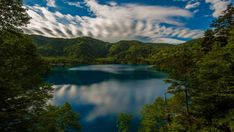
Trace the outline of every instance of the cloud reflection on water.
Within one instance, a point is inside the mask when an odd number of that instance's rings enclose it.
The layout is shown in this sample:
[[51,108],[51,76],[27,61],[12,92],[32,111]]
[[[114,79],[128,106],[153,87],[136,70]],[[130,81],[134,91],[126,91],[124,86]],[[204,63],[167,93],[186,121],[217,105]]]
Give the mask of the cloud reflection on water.
[[99,71],[111,73],[118,74],[120,74],[127,71],[127,72],[139,70],[143,70],[141,71],[147,70],[153,66],[151,65],[133,65],[135,66],[128,65],[130,66],[122,65],[114,65],[110,64],[108,65],[88,65],[71,68],[68,70],[75,71]]
[[138,117],[137,115],[142,107],[146,104],[151,103],[159,96],[163,96],[169,84],[165,84],[163,80],[165,79],[167,75],[161,72],[151,70],[150,67],[152,66],[142,65],[85,65],[72,68],[58,68],[53,70],[47,78],[47,82],[54,84],[55,91],[54,93],[54,97],[51,101],[52,103],[57,105],[61,105],[66,102],[70,103],[75,111],[80,113],[82,127],[82,131],[86,132],[90,132],[98,130],[104,132],[111,132],[109,131],[117,132],[116,125],[116,115],[119,113],[129,113]]
[[[127,81],[122,82],[115,80],[110,80],[99,83],[88,85],[79,86],[77,85],[55,85],[54,87],[56,88],[55,95],[53,101],[56,104],[63,104],[64,102],[68,102],[75,106],[84,105],[92,105],[93,109],[90,112],[86,118],[86,121],[90,121],[94,120],[99,117],[109,115],[115,114],[123,112],[129,113],[133,113],[135,114],[139,112],[140,108],[145,104],[153,102],[157,96],[163,96],[166,90],[167,86],[163,81],[163,79],[147,79],[149,80]],[[80,110],[82,112],[82,106]]]

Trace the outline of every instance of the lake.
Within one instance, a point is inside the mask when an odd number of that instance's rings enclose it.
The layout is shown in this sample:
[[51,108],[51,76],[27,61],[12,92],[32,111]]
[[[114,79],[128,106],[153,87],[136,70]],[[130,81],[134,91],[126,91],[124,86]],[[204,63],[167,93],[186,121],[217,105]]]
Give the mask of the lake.
[[[47,82],[52,83],[55,89],[54,96],[52,103],[56,105],[62,105],[66,102],[70,103],[73,109],[79,113],[81,119],[82,131],[87,132],[113,132],[117,131],[116,124],[116,118],[119,113],[127,113],[131,114],[135,117],[133,123],[133,125],[137,126],[139,114],[140,111],[144,105],[154,102],[155,99],[160,96],[163,97],[169,85],[162,81],[167,78],[167,74],[158,71],[152,70],[152,66],[146,65],[82,65],[71,68],[56,68],[51,72],[47,78]],[[137,128],[136,126],[134,131],[134,132]]]

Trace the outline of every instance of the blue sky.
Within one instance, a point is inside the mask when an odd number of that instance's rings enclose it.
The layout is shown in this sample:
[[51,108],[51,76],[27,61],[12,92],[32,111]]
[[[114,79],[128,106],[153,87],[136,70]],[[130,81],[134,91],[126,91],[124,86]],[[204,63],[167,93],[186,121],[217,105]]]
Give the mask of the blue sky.
[[110,42],[115,42],[121,40],[137,40],[146,42],[165,43],[182,43],[189,40],[202,37],[204,31],[208,28],[211,21],[221,15],[221,12],[226,9],[226,6],[234,0],[24,0],[24,6],[28,9],[28,13],[32,18],[29,25],[26,27],[22,27],[25,33],[45,36],[49,37],[70,38],[86,36]]

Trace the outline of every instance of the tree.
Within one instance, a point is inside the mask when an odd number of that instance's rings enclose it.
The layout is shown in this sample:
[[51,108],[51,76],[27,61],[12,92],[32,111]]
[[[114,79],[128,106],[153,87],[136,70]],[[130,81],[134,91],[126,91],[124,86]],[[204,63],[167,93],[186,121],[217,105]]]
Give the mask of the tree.
[[22,0],[1,0],[0,3],[0,31],[7,30],[12,30],[16,31],[20,30],[17,28],[21,26],[26,26],[26,24],[28,24],[30,18],[26,12],[26,10],[22,5]]
[[[213,46],[213,45],[217,44],[222,47],[226,45],[229,42],[227,42],[231,26],[233,26],[234,24],[234,8],[232,4],[231,4],[229,5],[228,5],[227,9],[223,12],[221,16],[220,16],[212,22],[211,26],[209,27],[213,28],[208,30],[205,32],[204,42],[203,40],[202,47],[203,48],[202,50],[206,51],[210,51]],[[218,43],[215,43],[216,42]]]
[[229,28],[230,32],[227,40],[228,44],[222,48],[218,46],[213,48],[207,55],[198,62],[198,67],[195,73],[192,84],[193,109],[195,114],[196,115],[205,119],[203,123],[209,126],[215,126],[215,128],[224,131],[230,131],[231,127],[226,124],[216,124],[218,120],[224,119],[227,114],[230,110],[234,108],[234,69],[234,57],[233,28]]
[[201,47],[202,49],[201,50],[205,52],[209,52],[211,50],[215,39],[213,30],[207,30],[204,35],[205,36],[202,43],[201,42]]
[[0,35],[0,86],[1,94],[0,98],[1,98],[0,106],[1,108],[0,112],[1,118],[0,120],[2,129],[10,129],[14,126],[15,127],[23,121],[26,114],[36,111],[40,110],[46,103],[47,99],[51,97],[51,95],[47,93],[50,91],[51,87],[47,85],[42,84],[42,76],[46,73],[47,69],[47,65],[43,61],[36,51],[36,47],[33,45],[28,37],[19,33],[14,33],[14,34],[7,32],[1,32]]
[[117,124],[118,132],[130,132],[131,124],[132,116],[127,114],[122,113],[118,115]]
[[229,5],[228,5],[227,9],[223,12],[221,16],[219,16],[217,20],[216,18],[211,25],[212,28],[214,28],[214,34],[216,38],[216,40],[220,42],[224,41],[223,43],[224,45],[227,44],[228,36],[231,26],[233,26],[234,24],[234,8],[232,4],[231,4]]
[[168,122],[167,123],[165,112],[166,104],[165,106],[165,101],[161,98],[159,96],[154,103],[149,105],[145,105],[141,112],[142,119],[141,122],[141,126],[140,131],[145,132],[153,132],[166,131],[165,127]]
[[[0,3],[0,73],[0,131],[29,131],[34,129],[33,123],[39,123],[40,129],[44,130],[48,130],[51,128],[55,130],[64,130],[74,129],[79,130],[79,119],[73,111],[72,113],[71,107],[66,103],[62,108],[51,106],[47,106],[47,102],[52,96],[50,93],[52,89],[50,85],[43,83],[43,76],[48,72],[48,66],[37,52],[37,50],[35,46],[32,42],[29,36],[22,34],[17,27],[26,25],[29,19],[25,9],[22,6],[22,0],[1,0]],[[56,121],[51,125],[44,123],[47,121]],[[55,115],[50,117],[49,115]]]
[[202,56],[198,47],[190,47],[192,46],[185,44],[183,44],[176,47],[177,48],[163,50],[161,51],[162,53],[159,52],[159,54],[156,58],[156,65],[157,65],[161,68],[169,72],[169,79],[165,80],[166,82],[171,84],[172,85],[168,88],[168,92],[173,93],[175,93],[180,92],[184,94],[185,101],[184,104],[186,107],[187,115],[189,115],[189,105],[191,101],[190,100],[190,87],[189,85],[190,77],[193,73],[196,68],[196,60]]
[[74,131],[78,132],[81,131],[81,127],[79,121],[79,116],[78,114],[73,112],[71,106],[67,103],[66,103],[61,107],[51,106],[45,107],[47,108],[41,111],[37,114],[36,115],[32,115],[33,118],[29,120],[28,121],[30,125],[30,127],[28,127],[28,131],[39,132],[46,131],[44,132],[55,131]]
[[[35,46],[32,42],[29,36],[19,33],[15,32],[1,31],[0,36],[0,92],[0,131],[23,131],[27,130],[34,129],[33,123],[38,124],[44,124],[38,129],[46,130],[51,128],[56,129],[66,130],[70,128],[75,128],[78,130],[79,119],[73,111],[72,113],[71,107],[67,104],[61,108],[59,107],[47,106],[47,102],[52,96],[50,93],[52,89],[50,85],[43,83],[43,76],[48,72],[48,66],[37,52],[37,50]],[[47,122],[58,121],[49,124],[45,123]]]
[[[172,131],[195,131],[199,130],[204,131],[225,131],[229,132],[233,131],[233,117],[228,116],[232,116],[234,107],[234,59],[234,32],[233,28],[234,22],[233,20],[234,14],[233,8],[230,4],[229,6],[222,16],[221,16],[212,23],[213,29],[207,31],[204,38],[201,43],[197,43],[198,46],[192,46],[185,44],[180,45],[175,48],[167,48],[166,50],[162,50],[157,54],[155,64],[164,70],[169,71],[170,79],[166,81],[172,84],[169,90],[173,95],[172,99],[169,99],[167,104],[168,114],[172,114],[171,121],[166,123],[167,130]],[[148,119],[164,114],[156,113],[158,109],[148,106],[149,110],[144,113],[151,113]],[[182,99],[183,95],[181,91],[185,90],[188,92],[189,97]],[[179,97],[180,97],[181,102],[176,101],[173,106],[170,102]],[[151,123],[157,121],[149,121],[145,124],[151,124],[152,128],[159,125]],[[188,117],[185,113],[183,104],[184,100],[186,103]],[[181,111],[175,110],[178,105],[181,109]],[[161,127],[166,125],[164,123]],[[170,109],[172,107],[175,109]]]

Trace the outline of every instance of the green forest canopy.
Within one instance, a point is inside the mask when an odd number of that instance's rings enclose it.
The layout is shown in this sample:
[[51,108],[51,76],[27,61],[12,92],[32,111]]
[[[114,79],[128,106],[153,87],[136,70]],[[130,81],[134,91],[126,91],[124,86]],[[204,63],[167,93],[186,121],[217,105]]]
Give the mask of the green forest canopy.
[[57,64],[61,63],[76,64],[81,64],[112,63],[137,64],[141,64],[145,63],[146,64],[150,63],[149,59],[152,55],[156,53],[162,48],[169,47],[173,47],[173,45],[167,44],[144,43],[137,41],[121,41],[114,43],[110,43],[95,39],[88,37],[82,37],[71,39],[66,39],[50,38],[39,36],[32,35],[32,40],[36,45],[40,54],[46,58],[49,62]]

